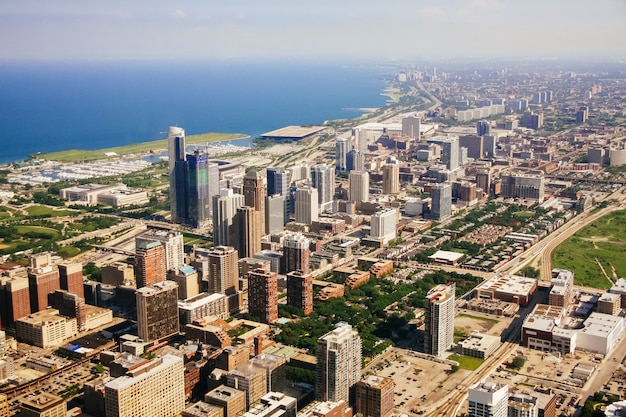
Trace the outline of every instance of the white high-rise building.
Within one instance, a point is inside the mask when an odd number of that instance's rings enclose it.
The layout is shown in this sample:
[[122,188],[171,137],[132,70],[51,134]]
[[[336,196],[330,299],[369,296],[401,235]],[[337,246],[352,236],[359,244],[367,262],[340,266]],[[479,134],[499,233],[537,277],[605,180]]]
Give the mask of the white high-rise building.
[[155,359],[146,364],[127,372],[125,376],[119,377],[105,384],[105,417],[157,416],[172,417],[177,415],[185,409],[185,397],[184,366],[182,357],[167,354],[160,358]]
[[508,417],[538,417],[539,412],[537,402],[537,398],[532,396],[521,393],[509,396],[508,403]]
[[318,220],[319,207],[318,202],[318,189],[308,186],[303,187],[298,187],[295,194],[295,219],[296,223],[310,224],[314,221]]
[[507,417],[508,413],[508,385],[489,381],[483,381],[470,386],[468,394],[468,417]]
[[359,203],[366,202],[369,200],[369,173],[366,171],[351,171],[349,175],[349,202]]
[[453,344],[454,334],[455,300],[455,283],[438,285],[430,290],[426,296],[427,305],[425,309],[425,336],[424,345],[426,353],[436,356],[442,356],[445,351]]
[[163,244],[165,251],[166,271],[176,270],[185,264],[184,259],[184,245],[183,236],[180,232],[168,230],[156,229],[148,229],[147,231],[136,237],[136,243],[143,242],[147,244],[148,243],[157,241]]
[[353,404],[355,396],[355,386],[361,378],[362,345],[360,336],[349,324],[341,322],[337,324],[335,329],[318,339],[316,375],[316,398],[321,401],[329,401],[334,402],[342,400],[349,404]]
[[352,146],[350,138],[336,138],[336,169],[339,171],[343,171],[347,170],[347,156],[348,152],[352,150]]
[[397,213],[395,208],[386,208],[377,212],[371,216],[371,230],[370,234],[372,238],[382,241],[383,245],[396,238]]
[[233,242],[229,242],[229,230],[233,223],[233,219],[237,212],[237,208],[241,207],[245,205],[245,197],[241,194],[235,194],[232,189],[225,189],[220,191],[219,195],[214,196],[212,201],[213,205],[213,220],[214,246],[229,246],[233,244]]
[[312,167],[311,171],[312,185],[318,192],[318,200],[320,211],[323,211],[332,207],[335,188],[335,172],[332,166],[324,164],[319,164]]

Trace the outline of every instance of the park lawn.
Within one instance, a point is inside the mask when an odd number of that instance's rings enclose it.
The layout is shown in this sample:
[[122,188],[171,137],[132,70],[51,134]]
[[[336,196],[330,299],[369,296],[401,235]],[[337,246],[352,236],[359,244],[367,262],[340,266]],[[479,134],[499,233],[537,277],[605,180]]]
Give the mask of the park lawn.
[[459,314],[460,317],[465,317],[473,319],[485,321],[493,323],[499,323],[499,320],[492,318],[483,317],[479,316],[472,315],[463,313],[464,314]]
[[34,205],[27,208],[26,209],[30,216],[43,216],[58,217],[67,216],[76,213],[76,211],[64,209],[55,210],[55,209],[45,206],[38,205]]
[[460,369],[464,369],[472,371],[476,370],[484,361],[483,359],[472,357],[465,356],[451,355],[447,359],[458,362]]
[[[167,149],[167,139],[153,141],[95,150],[70,150],[48,153],[42,153],[37,156],[40,158],[64,162],[73,162],[98,160],[116,158],[117,156],[148,152],[156,150],[163,150]],[[214,133],[206,133],[202,134],[186,136],[185,141],[187,145],[239,139],[247,136],[240,134]],[[112,157],[105,154],[112,152],[118,155]]]
[[526,218],[533,217],[534,215],[534,213],[529,211],[521,211],[513,213],[513,216],[517,218]]
[[605,276],[598,263],[600,263],[611,280],[615,280],[613,273],[614,267],[617,278],[626,276],[626,259],[623,255],[626,251],[626,211],[617,211],[601,218],[576,233],[556,248],[552,254],[552,264],[554,268],[573,270],[575,284],[585,286],[602,289],[609,289],[613,285]]
[[19,225],[15,227],[17,231],[20,235],[24,235],[29,232],[35,232],[48,239],[57,239],[60,237],[60,233],[56,230],[51,228],[40,226],[31,226]]

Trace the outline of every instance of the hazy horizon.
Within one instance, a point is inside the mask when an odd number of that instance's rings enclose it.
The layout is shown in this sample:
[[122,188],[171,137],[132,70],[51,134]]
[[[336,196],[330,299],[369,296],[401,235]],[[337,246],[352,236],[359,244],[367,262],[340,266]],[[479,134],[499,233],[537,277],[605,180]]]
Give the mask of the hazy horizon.
[[626,0],[601,0],[592,4],[581,0],[520,1],[506,0],[398,0],[386,3],[350,0],[338,2],[327,0],[303,3],[284,0],[265,2],[242,0],[233,4],[211,0],[173,2],[162,0],[127,2],[116,0],[101,3],[67,0],[48,2],[23,0],[0,3],[0,35],[5,41],[0,46],[0,61],[69,61],[204,60],[215,59],[312,60],[402,62],[417,60],[473,59],[540,60],[626,60]]

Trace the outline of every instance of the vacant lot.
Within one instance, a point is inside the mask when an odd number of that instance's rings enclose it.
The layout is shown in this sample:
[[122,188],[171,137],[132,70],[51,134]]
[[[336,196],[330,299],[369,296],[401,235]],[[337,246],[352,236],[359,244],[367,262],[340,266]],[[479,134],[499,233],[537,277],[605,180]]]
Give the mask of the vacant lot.
[[576,284],[591,287],[605,289],[609,288],[616,279],[626,276],[626,237],[626,211],[616,211],[600,219],[579,231],[556,248],[552,255],[552,263],[554,268],[560,268],[574,271]]

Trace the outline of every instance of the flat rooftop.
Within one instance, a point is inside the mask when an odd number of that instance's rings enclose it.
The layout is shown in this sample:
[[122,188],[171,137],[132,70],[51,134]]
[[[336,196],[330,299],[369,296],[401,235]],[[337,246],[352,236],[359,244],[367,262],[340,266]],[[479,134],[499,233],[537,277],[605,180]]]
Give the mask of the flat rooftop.
[[297,140],[305,138],[313,135],[327,128],[323,126],[311,126],[307,127],[297,126],[287,126],[282,128],[262,134],[261,138],[293,139]]

